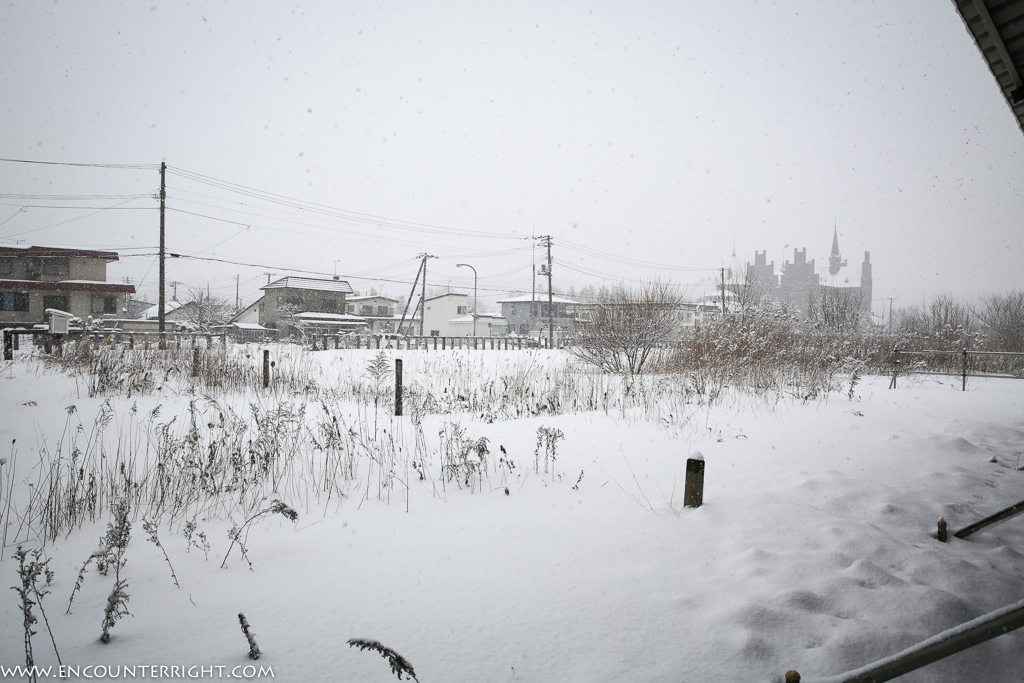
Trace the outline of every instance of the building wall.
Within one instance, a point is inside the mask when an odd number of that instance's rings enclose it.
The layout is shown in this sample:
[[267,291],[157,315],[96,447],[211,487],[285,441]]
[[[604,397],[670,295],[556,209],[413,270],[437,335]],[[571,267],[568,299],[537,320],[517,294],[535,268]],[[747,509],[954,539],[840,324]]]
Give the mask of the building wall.
[[451,327],[449,323],[452,319],[470,314],[471,310],[469,295],[452,293],[426,300],[424,304],[424,335],[431,336],[459,336]]
[[[506,320],[509,332],[517,335],[535,334],[542,332],[546,333],[549,327],[548,302],[545,295],[539,295],[536,303],[528,301],[501,302],[501,315]],[[554,301],[553,306],[554,329],[569,329],[574,323],[578,304]],[[530,313],[535,307],[536,315]]]
[[0,298],[11,294],[26,295],[28,300],[28,311],[8,310],[0,310],[0,323],[41,323],[45,321],[45,308],[58,308],[84,320],[90,317],[94,319],[123,317],[123,294],[116,292],[101,292],[57,290],[34,290],[15,287],[1,286],[0,291]]
[[263,307],[260,313],[259,324],[269,327],[278,327],[283,313],[287,314],[289,307],[294,307],[294,312],[315,312],[344,314],[347,309],[347,295],[343,292],[288,288],[274,288],[265,290]]
[[1,256],[0,261],[0,278],[49,282],[56,282],[66,280],[79,280],[106,281],[106,269],[107,261],[103,259],[76,257],[32,256],[19,257],[14,256]]

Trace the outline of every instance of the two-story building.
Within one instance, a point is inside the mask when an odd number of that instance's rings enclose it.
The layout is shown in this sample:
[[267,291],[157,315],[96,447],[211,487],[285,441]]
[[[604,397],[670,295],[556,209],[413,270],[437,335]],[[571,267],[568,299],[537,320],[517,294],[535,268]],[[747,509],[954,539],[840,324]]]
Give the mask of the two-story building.
[[[361,296],[349,297],[347,301],[347,313],[361,318],[366,322],[368,331],[373,334],[392,334],[398,332],[399,325],[402,321],[402,314],[398,309],[399,300],[378,295]],[[400,333],[407,335],[414,335],[419,333],[418,320],[407,314]]]
[[279,337],[291,335],[303,336],[308,333],[321,334],[365,330],[367,325],[360,319],[347,313],[347,295],[354,293],[349,283],[336,277],[331,279],[321,279],[297,277],[285,277],[261,287],[264,292],[262,306],[259,310],[259,324],[267,328],[278,330]]
[[125,295],[136,293],[133,285],[106,282],[107,263],[119,260],[117,252],[37,246],[0,246],[0,325],[30,325],[46,322],[45,309],[56,309],[68,312],[79,318],[123,318]]
[[[546,336],[549,326],[549,302],[547,293],[539,293],[535,296],[525,295],[499,300],[502,317],[506,320],[509,333],[524,336]],[[551,317],[556,333],[571,330],[577,316],[588,306],[559,296],[551,296]]]

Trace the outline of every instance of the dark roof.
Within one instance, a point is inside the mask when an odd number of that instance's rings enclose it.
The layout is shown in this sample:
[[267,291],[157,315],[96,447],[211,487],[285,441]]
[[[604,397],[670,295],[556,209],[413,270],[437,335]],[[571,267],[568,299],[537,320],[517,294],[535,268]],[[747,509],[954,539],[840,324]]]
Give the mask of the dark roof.
[[0,289],[59,291],[89,291],[115,293],[135,293],[135,287],[131,285],[104,282],[100,281],[87,281],[83,280],[52,282],[21,280],[6,280],[0,280]]
[[1024,0],[953,0],[956,8],[987,63],[1010,108],[1017,119],[1019,127],[1024,132],[1024,56]]
[[70,248],[49,247],[41,246],[28,246],[24,247],[18,246],[0,246],[0,256],[27,257],[77,257],[99,259],[114,261],[120,260],[116,252]]

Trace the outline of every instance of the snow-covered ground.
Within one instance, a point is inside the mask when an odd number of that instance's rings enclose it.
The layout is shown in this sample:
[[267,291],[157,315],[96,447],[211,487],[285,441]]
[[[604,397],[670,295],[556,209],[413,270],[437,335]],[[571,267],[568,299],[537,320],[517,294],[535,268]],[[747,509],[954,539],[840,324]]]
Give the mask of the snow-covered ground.
[[[163,556],[136,520],[125,566],[131,615],[115,625],[109,645],[98,641],[111,580],[90,569],[68,615],[66,609],[79,569],[105,531],[105,523],[87,524],[44,548],[56,575],[44,604],[63,663],[77,666],[151,664],[231,667],[252,664],[237,615],[244,612],[276,681],[395,681],[384,658],[346,646],[349,638],[375,639],[406,657],[421,681],[779,681],[789,668],[809,679],[856,669],[970,619],[1024,598],[1024,517],[942,545],[935,538],[936,521],[944,516],[952,531],[1024,498],[1024,382],[974,379],[962,393],[956,379],[903,379],[898,390],[888,390],[888,378],[865,378],[853,391],[806,403],[735,396],[711,408],[695,406],[683,417],[646,419],[639,410],[615,410],[488,421],[474,415],[429,415],[422,423],[429,453],[422,480],[409,468],[386,497],[364,471],[343,499],[287,490],[281,497],[300,513],[297,523],[272,514],[254,524],[246,541],[252,572],[235,548],[222,569],[230,520],[197,519],[212,547],[208,557],[186,542],[179,524],[160,526],[160,537],[182,587],[175,587]],[[6,491],[14,458],[16,487],[30,480],[41,447],[52,453],[69,423],[68,405],[86,436],[103,399],[87,397],[76,379],[42,371],[24,356],[0,369],[1,488]],[[901,681],[1020,682],[1024,665],[1024,635],[1013,632],[906,676]],[[488,472],[471,490],[440,479],[439,433],[452,423],[489,442]],[[0,603],[0,665],[24,664],[22,614],[13,590]],[[181,417],[189,396],[115,397],[112,437],[133,401],[141,415],[161,403],[158,423]],[[681,507],[687,457],[699,452],[706,460],[704,505],[696,510]],[[532,473],[538,427],[562,430],[552,473]],[[319,353],[324,367],[362,368],[373,352]],[[411,418],[379,417],[409,456]],[[37,664],[57,663],[41,618],[33,642]],[[9,546],[0,565],[4,587],[18,582]],[[409,382],[417,378],[416,352],[404,352]],[[517,467],[501,467],[501,445]],[[372,404],[362,415],[372,426]]]

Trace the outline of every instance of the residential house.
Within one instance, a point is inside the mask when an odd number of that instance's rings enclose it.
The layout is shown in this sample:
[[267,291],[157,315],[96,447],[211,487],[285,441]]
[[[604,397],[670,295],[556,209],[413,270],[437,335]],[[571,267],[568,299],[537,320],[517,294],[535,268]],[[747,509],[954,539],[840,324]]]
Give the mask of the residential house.
[[31,325],[45,322],[45,309],[55,309],[68,312],[79,318],[123,318],[124,296],[135,293],[135,287],[127,284],[110,283],[106,281],[106,269],[109,262],[119,260],[117,252],[37,246],[0,246],[0,325]]
[[[501,306],[501,315],[507,322],[508,333],[524,336],[545,336],[549,328],[549,301],[547,293],[539,293],[535,296],[527,294],[497,301]],[[567,332],[571,329],[577,317],[592,306],[558,296],[552,296],[551,301],[553,324],[555,331]]]
[[466,294],[456,293],[447,293],[437,296],[428,298],[424,301],[423,322],[423,334],[431,336],[463,336],[460,332],[461,328],[458,324],[454,329],[450,326],[451,321],[471,314],[470,296]]
[[363,319],[367,324],[369,332],[375,334],[395,334],[401,322],[402,326],[401,333],[407,335],[415,335],[419,334],[418,320],[407,314],[402,324],[402,313],[398,309],[399,300],[377,295],[351,297],[347,298],[347,313]]
[[263,305],[259,315],[259,324],[265,327],[278,330],[279,337],[292,335],[325,334],[365,330],[366,322],[347,313],[347,296],[354,293],[349,283],[336,277],[329,279],[320,279],[297,277],[285,277],[260,288],[265,292]]

